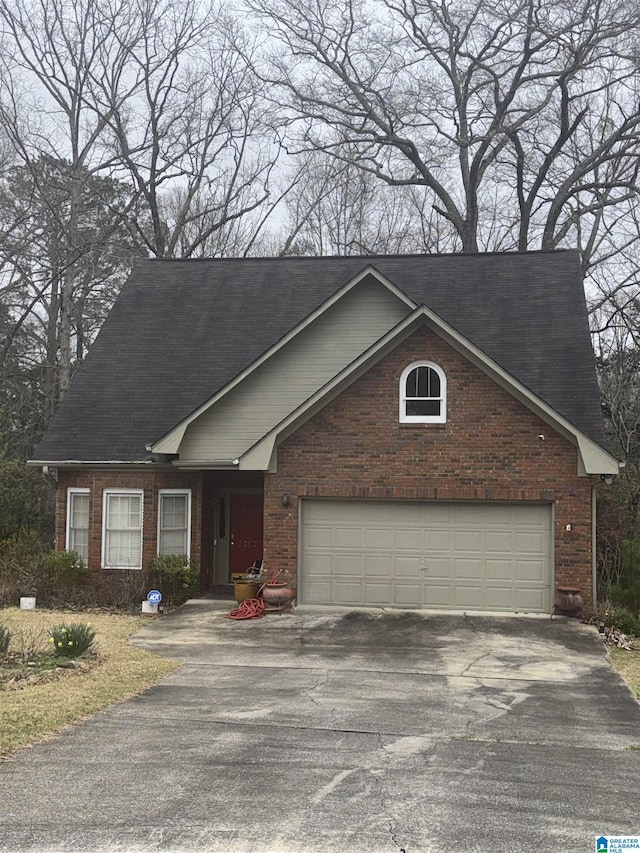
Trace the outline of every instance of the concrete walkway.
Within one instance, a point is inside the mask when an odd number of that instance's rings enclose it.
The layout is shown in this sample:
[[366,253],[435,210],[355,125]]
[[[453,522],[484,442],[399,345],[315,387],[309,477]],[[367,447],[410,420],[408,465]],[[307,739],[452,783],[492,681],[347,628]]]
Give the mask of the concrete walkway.
[[0,765],[0,851],[228,851],[232,853],[350,853],[458,851],[524,853],[540,850],[593,851],[597,835],[640,834],[640,706],[606,661],[604,647],[595,629],[563,620],[445,616],[395,612],[270,615],[261,620],[236,624],[222,617],[229,606],[196,599],[165,619],[151,620],[134,641],[148,650],[184,660],[184,666],[142,696],[111,708],[85,723]]

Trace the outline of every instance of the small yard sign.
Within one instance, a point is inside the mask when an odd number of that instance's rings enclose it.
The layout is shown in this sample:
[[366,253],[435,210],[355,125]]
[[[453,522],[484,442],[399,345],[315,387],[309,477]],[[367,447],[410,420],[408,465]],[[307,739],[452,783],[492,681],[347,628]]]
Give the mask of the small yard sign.
[[162,595],[160,591],[156,590],[151,590],[147,595],[147,601],[152,604],[158,605],[162,600]]

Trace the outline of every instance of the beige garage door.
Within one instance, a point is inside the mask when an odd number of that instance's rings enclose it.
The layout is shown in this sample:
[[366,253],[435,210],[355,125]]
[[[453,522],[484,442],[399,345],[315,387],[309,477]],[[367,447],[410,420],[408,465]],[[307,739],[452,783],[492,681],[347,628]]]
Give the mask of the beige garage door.
[[552,562],[551,505],[474,503],[441,503],[303,500],[302,507],[301,570],[299,600],[306,604],[413,607],[550,613]]

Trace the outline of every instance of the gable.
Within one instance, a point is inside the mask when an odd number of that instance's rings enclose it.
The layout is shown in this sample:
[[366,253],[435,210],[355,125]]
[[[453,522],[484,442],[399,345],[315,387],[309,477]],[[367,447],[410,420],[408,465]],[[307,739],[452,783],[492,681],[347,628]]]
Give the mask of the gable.
[[[345,476],[350,468],[356,472],[372,469],[369,478],[375,479],[376,468],[380,468],[380,486],[388,483],[390,469],[394,471],[393,484],[398,488],[403,477],[412,483],[421,476],[455,481],[458,486],[477,486],[503,479],[521,482],[524,474],[537,465],[546,472],[556,471],[559,477],[570,479],[577,474],[578,448],[570,440],[548,424],[433,330],[424,324],[282,441],[277,450],[277,471],[285,476],[296,468],[304,474],[307,457],[322,460]],[[399,379],[406,365],[425,359],[436,363],[447,377],[447,423],[400,423],[398,415]]]
[[[382,360],[418,331],[430,330],[435,333],[432,340],[439,341],[464,359],[465,363],[475,368],[495,385],[535,416],[538,424],[545,422],[577,448],[577,474],[617,474],[617,462],[612,456],[489,358],[426,308],[422,305],[359,359],[250,449],[238,462],[241,468],[275,471],[275,451],[277,446],[303,424],[323,409],[347,388],[351,386]],[[383,422],[385,431],[397,426],[391,415],[387,398],[393,398],[400,429],[413,424],[400,422],[398,410],[399,396],[399,380],[408,364],[427,361],[433,363],[432,347],[425,346],[415,351],[412,358],[403,361],[392,383],[386,382],[379,414],[375,419],[377,429]],[[490,422],[492,413],[489,395],[487,401],[476,414],[475,430],[479,429],[481,423]],[[457,404],[466,406],[474,399],[470,390]],[[360,420],[353,412],[356,423],[364,428],[368,426],[367,414]],[[449,420],[448,413],[437,425],[442,426]],[[440,350],[436,344],[435,353]]]
[[409,307],[373,276],[368,276],[295,336],[189,424],[182,439],[173,447],[164,442],[158,443],[152,450],[178,452],[180,464],[185,465],[236,459],[377,341],[409,313]]

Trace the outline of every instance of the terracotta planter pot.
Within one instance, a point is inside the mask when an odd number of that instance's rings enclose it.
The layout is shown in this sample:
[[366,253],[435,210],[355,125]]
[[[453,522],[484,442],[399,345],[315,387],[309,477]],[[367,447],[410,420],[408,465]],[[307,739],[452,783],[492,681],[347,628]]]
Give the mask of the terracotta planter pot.
[[556,589],[554,605],[554,612],[561,615],[574,616],[578,616],[583,607],[583,599],[579,588],[559,586]]
[[296,596],[296,590],[285,583],[277,583],[269,583],[264,586],[262,592],[262,596],[268,608],[269,607],[283,609],[291,605]]

